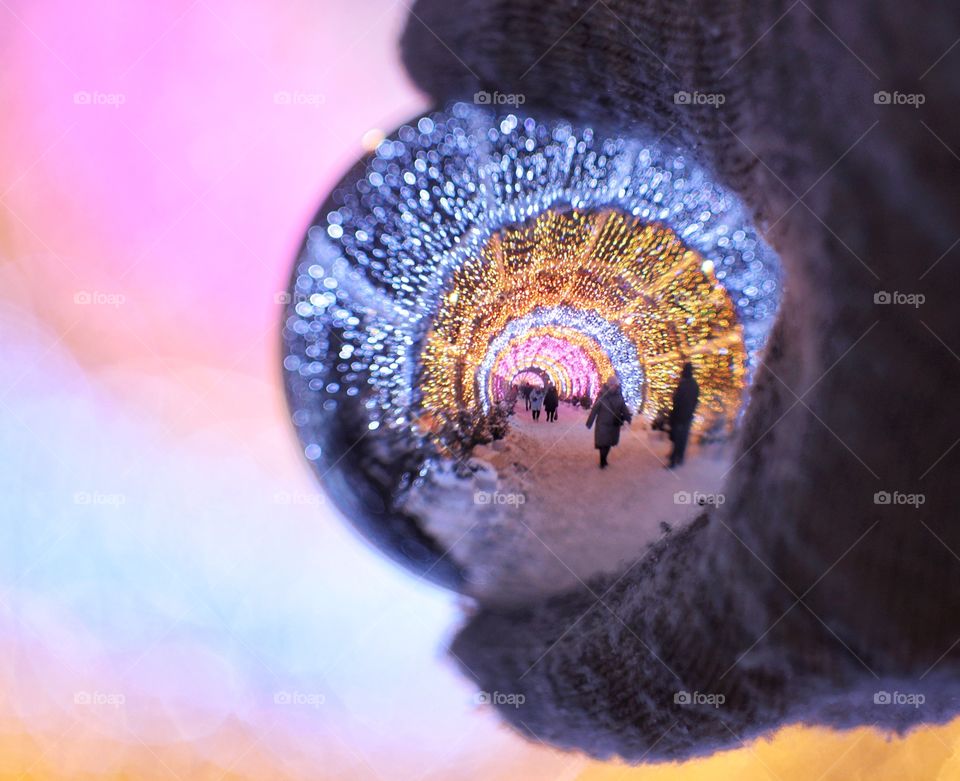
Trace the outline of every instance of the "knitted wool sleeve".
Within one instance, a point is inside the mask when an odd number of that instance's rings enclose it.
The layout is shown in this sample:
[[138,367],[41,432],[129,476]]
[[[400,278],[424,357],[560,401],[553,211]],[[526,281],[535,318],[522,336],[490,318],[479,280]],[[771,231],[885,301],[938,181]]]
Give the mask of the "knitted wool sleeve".
[[[960,380],[960,251],[953,248],[960,234],[960,46],[960,8],[928,2],[790,0],[557,0],[420,0],[413,8],[401,43],[404,61],[415,82],[437,100],[468,96],[480,88],[525,95],[524,111],[554,113],[626,134],[663,135],[686,146],[742,197],[782,259],[787,277],[782,310],[754,385],[722,511],[701,517],[691,528],[669,535],[619,576],[591,582],[578,591],[512,610],[480,607],[458,635],[451,650],[483,691],[524,694],[523,706],[502,706],[502,715],[520,730],[554,744],[632,760],[682,757],[713,751],[793,722],[903,728],[960,714],[960,531],[955,484],[960,458],[956,389]],[[923,294],[922,306],[874,304],[877,290]],[[674,102],[680,91],[723,95],[722,106]],[[924,95],[922,106],[874,101],[877,91]],[[876,504],[875,493],[922,494],[924,504]],[[884,690],[925,696],[922,707],[885,704]],[[715,695],[705,705],[682,692]]]

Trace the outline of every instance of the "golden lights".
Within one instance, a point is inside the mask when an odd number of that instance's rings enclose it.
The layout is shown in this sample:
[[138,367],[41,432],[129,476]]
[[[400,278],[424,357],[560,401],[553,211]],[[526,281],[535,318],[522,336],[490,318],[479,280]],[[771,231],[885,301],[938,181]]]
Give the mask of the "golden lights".
[[[683,243],[672,230],[611,209],[590,213],[550,210],[525,225],[507,228],[491,237],[478,254],[458,269],[444,297],[423,351],[421,385],[424,409],[447,419],[461,408],[478,407],[495,389],[476,380],[489,343],[513,321],[537,311],[557,308],[594,312],[620,329],[635,346],[641,365],[636,375],[643,414],[650,418],[669,407],[683,361],[691,361],[702,390],[697,425],[701,430],[729,427],[740,405],[745,379],[746,350],[732,300],[713,274],[713,265]],[[576,343],[590,355],[599,374],[606,377],[613,369],[603,343],[554,323],[538,329]]]

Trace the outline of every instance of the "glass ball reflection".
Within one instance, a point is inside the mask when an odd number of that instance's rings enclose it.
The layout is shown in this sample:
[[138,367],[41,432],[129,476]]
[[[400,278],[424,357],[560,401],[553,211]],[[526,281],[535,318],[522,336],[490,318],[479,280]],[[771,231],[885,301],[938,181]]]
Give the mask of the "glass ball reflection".
[[374,544],[420,575],[468,593],[485,575],[453,544],[461,530],[478,539],[508,536],[534,509],[515,503],[478,502],[477,497],[533,479],[531,469],[508,475],[489,450],[514,426],[508,408],[521,378],[540,376],[568,400],[593,399],[607,376],[617,375],[636,418],[652,421],[665,409],[683,361],[693,362],[704,393],[696,425],[701,432],[732,431],[779,300],[781,282],[778,259],[756,234],[738,201],[680,151],[632,138],[604,137],[587,128],[515,114],[498,115],[489,107],[457,103],[401,126],[345,176],[316,215],[295,265],[283,327],[284,373],[291,413],[305,453],[335,504]]

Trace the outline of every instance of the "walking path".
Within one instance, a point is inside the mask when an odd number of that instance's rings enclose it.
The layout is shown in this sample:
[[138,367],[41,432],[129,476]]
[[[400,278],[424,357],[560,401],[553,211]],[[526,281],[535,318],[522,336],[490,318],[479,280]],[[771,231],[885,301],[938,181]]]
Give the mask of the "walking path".
[[[685,466],[675,470],[663,469],[671,445],[664,433],[650,431],[641,419],[622,429],[620,445],[611,451],[609,468],[600,471],[592,431],[585,428],[586,411],[561,404],[558,422],[547,423],[544,415],[535,423],[520,403],[506,440],[474,449],[477,471],[474,480],[447,481],[442,497],[436,491],[421,497],[416,510],[425,520],[426,528],[466,570],[472,594],[483,599],[509,602],[565,590],[601,572],[615,572],[640,556],[664,531],[662,522],[674,526],[690,521],[700,510],[693,494],[715,495],[721,490],[723,474],[730,465],[729,446],[689,447]],[[459,482],[460,500],[446,491]]]

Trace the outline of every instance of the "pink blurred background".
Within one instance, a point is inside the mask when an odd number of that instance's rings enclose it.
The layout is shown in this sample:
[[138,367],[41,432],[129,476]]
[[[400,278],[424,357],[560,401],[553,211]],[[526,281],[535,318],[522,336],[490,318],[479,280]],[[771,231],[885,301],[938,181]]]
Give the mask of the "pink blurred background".
[[865,729],[841,735],[798,728],[707,760],[649,768],[604,764],[522,740],[500,725],[442,651],[460,617],[455,597],[404,575],[354,536],[316,490],[286,419],[278,369],[279,300],[302,232],[326,191],[372,140],[427,106],[399,66],[396,42],[408,9],[404,2],[168,2],[1,2],[0,151],[0,509],[0,778],[522,779],[955,779],[960,777],[957,724],[891,740]]

